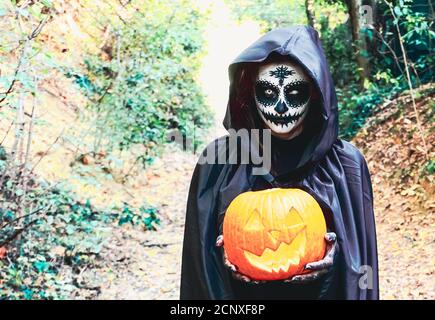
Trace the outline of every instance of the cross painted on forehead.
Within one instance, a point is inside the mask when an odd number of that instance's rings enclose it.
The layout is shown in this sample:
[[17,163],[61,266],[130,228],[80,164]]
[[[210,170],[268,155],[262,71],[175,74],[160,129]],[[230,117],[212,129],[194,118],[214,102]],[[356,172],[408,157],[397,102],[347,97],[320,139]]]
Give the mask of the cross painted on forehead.
[[279,85],[283,86],[284,79],[285,79],[289,76],[295,74],[295,71],[293,70],[289,70],[287,66],[281,65],[282,66],[278,66],[275,70],[269,72],[270,77],[271,76],[273,76],[278,79],[279,79]]

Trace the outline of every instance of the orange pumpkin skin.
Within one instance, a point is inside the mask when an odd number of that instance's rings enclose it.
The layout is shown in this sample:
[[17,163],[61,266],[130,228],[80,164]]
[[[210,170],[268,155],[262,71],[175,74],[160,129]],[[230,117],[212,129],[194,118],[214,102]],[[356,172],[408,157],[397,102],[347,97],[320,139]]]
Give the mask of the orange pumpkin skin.
[[223,225],[224,247],[228,260],[237,267],[239,272],[255,280],[278,280],[287,279],[295,275],[310,272],[303,269],[307,263],[322,260],[325,254],[326,246],[324,238],[326,231],[326,223],[321,208],[315,199],[305,191],[298,189],[287,189],[276,188],[266,190],[245,192],[236,197],[231,203],[226,212]]

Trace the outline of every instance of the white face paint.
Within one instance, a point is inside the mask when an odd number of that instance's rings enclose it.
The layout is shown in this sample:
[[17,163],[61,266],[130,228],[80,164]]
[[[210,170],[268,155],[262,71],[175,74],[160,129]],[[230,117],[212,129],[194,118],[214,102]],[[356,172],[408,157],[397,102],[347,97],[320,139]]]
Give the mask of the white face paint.
[[291,62],[280,62],[267,64],[260,67],[255,86],[255,99],[258,111],[265,124],[270,128],[272,132],[280,136],[289,136],[300,126],[308,112],[308,107],[310,99],[310,79],[299,65]]

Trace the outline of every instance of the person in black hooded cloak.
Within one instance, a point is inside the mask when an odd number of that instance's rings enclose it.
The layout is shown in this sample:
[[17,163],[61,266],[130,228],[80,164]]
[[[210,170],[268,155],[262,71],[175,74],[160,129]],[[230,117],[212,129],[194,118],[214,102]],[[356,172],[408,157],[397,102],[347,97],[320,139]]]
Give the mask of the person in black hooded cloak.
[[[215,150],[215,163],[198,163],[193,173],[188,198],[182,258],[180,299],[337,299],[370,300],[379,299],[377,251],[372,188],[366,161],[356,147],[338,138],[338,115],[336,94],[317,32],[309,26],[298,26],[270,31],[242,52],[229,66],[230,87],[229,98],[224,124],[226,130],[257,129],[268,129],[272,131],[270,155],[271,168],[266,174],[253,174],[254,163],[223,163],[219,160],[223,153],[226,160],[233,150],[228,149],[229,136],[221,137],[210,144],[204,152],[203,157],[211,147]],[[287,281],[254,281],[243,275],[226,259],[223,248],[225,244],[222,238],[222,225],[226,210],[233,199],[243,192],[275,188],[300,188],[314,197],[322,208],[329,232],[325,236],[328,248],[325,258],[306,267],[313,270],[312,274],[297,276]]]

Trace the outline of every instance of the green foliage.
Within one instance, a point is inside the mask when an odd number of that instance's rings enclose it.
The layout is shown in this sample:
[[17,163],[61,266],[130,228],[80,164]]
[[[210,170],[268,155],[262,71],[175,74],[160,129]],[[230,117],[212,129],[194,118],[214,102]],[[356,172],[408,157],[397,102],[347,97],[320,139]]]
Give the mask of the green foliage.
[[419,85],[434,80],[434,68],[433,41],[435,37],[435,33],[433,30],[434,19],[430,17],[429,7],[426,12],[420,11],[423,6],[414,5],[412,0],[402,0],[392,3],[394,18],[389,7],[384,3],[379,3],[378,9],[381,14],[383,26],[382,32],[377,35],[373,34],[373,30],[368,29],[364,31],[369,39],[373,39],[378,47],[378,51],[374,55],[373,63],[377,71],[387,69],[391,70],[393,75],[399,77],[403,77],[404,62],[397,32],[397,25],[399,28],[403,42],[406,51],[412,79],[414,85]]
[[347,24],[340,24],[333,28],[329,25],[329,19],[325,16],[321,16],[320,21],[320,30],[322,43],[328,62],[331,74],[337,88],[342,88],[348,86],[353,86],[357,84],[359,80],[358,67],[355,61],[354,54],[354,50],[352,44],[352,37]]
[[155,226],[159,224],[160,220],[157,215],[157,211],[156,208],[147,206],[141,206],[138,211],[137,209],[130,207],[126,202],[123,208],[119,215],[118,220],[119,225],[123,225],[127,223],[134,225],[143,225],[146,230],[150,230],[155,229]]
[[346,140],[351,140],[364,125],[367,119],[385,99],[392,98],[405,88],[401,86],[381,85],[372,83],[367,83],[366,89],[361,93],[358,85],[348,86],[342,89],[337,87],[339,114],[340,137]]
[[[34,188],[27,193],[30,204],[23,215],[22,223],[23,233],[5,246],[10,250],[7,254],[8,258],[0,259],[0,299],[57,299],[68,298],[77,287],[76,277],[83,268],[94,264],[110,231],[110,226],[112,222],[122,225],[126,222],[130,222],[135,225],[141,225],[146,230],[155,228],[159,221],[156,208],[144,205],[139,210],[140,214],[134,213],[135,209],[131,208],[126,204],[122,210],[99,210],[93,207],[90,201],[83,203],[76,200],[74,195],[63,187],[54,187],[42,184]],[[12,210],[0,209],[0,244],[16,232],[17,213]],[[125,217],[133,213],[131,220],[127,221]]]
[[[36,40],[39,34],[44,27],[45,23],[52,13],[50,1],[33,1],[23,8],[17,6],[16,1],[2,0],[0,3],[0,28],[2,32],[0,39],[0,64],[1,68],[0,77],[0,106],[8,105],[12,108],[17,109],[19,94],[28,94],[35,95],[37,88],[37,82],[43,80],[51,68],[52,58],[47,54],[47,50],[44,45]],[[37,72],[39,77],[34,77]]]
[[433,176],[435,173],[435,159],[429,159],[422,168],[421,172],[421,176]]
[[203,42],[202,33],[203,17],[190,1],[180,0],[176,1],[147,1],[145,5],[133,0],[128,6],[133,8],[127,24],[113,19],[116,15],[113,11],[102,17],[103,24],[110,26],[111,34],[101,46],[105,49],[102,55],[89,54],[84,62],[85,70],[81,72],[66,70],[67,76],[72,77],[90,100],[89,107],[99,114],[96,126],[94,150],[118,148],[122,150],[138,144],[143,145],[149,153],[141,160],[147,162],[155,146],[166,142],[169,130],[178,129],[185,135],[192,135],[194,127],[199,131],[211,124],[211,112],[205,104],[204,99],[196,80]]
[[231,9],[236,19],[241,20],[250,19],[259,22],[265,31],[269,31],[276,28],[290,27],[297,24],[306,24],[306,19],[304,5],[304,1],[292,1],[280,0],[276,1],[270,0],[252,0],[230,1],[227,0],[226,3]]
[[434,80],[433,68],[434,60],[432,45],[434,34],[432,30],[433,22],[428,15],[417,11],[412,6],[412,1],[406,1],[400,0],[393,8],[394,18],[387,5],[377,2],[378,11],[383,13],[379,22],[383,24],[382,29],[365,28],[361,30],[367,41],[368,50],[362,53],[369,62],[370,74],[362,90],[359,86],[359,77],[350,29],[348,24],[339,24],[333,28],[327,17],[320,17],[320,30],[323,46],[337,90],[340,116],[340,136],[345,139],[352,139],[379,104],[408,88],[408,84],[406,79],[403,53],[400,48],[396,26],[398,25],[401,33],[407,57],[413,87]]

